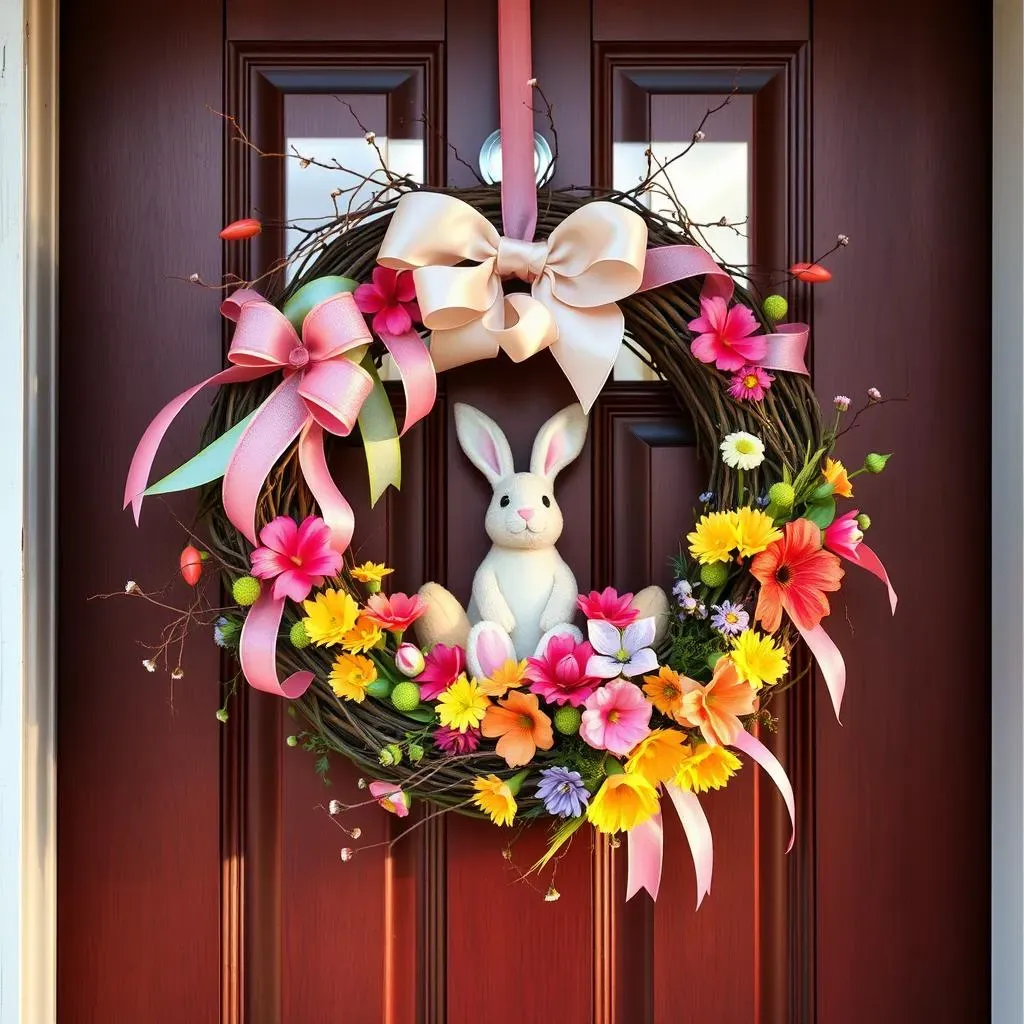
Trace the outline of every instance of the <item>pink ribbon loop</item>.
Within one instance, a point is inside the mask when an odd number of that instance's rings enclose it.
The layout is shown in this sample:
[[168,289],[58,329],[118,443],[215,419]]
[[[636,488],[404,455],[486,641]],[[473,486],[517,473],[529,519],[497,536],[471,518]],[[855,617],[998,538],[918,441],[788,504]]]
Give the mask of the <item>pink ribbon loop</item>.
[[258,690],[289,699],[297,699],[307,690],[313,679],[313,673],[306,671],[295,672],[282,682],[278,680],[276,650],[278,633],[286,599],[275,599],[267,589],[250,609],[245,619],[239,641],[239,659],[243,674],[249,683]]
[[730,744],[745,753],[760,765],[767,773],[782,796],[789,814],[791,825],[791,836],[786,850],[787,854],[792,849],[795,838],[795,820],[796,816],[794,795],[791,783],[783,767],[767,747],[761,741],[742,728]]
[[400,436],[404,436],[411,427],[425,417],[433,407],[436,396],[436,375],[430,353],[417,331],[411,330],[401,335],[379,334],[381,340],[390,354],[401,377],[405,399],[405,416]]

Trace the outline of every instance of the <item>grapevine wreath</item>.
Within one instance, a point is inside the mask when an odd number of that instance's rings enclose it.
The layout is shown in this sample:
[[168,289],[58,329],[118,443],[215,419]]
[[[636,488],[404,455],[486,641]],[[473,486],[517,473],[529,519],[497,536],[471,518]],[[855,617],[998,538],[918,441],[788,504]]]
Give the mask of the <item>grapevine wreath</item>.
[[[199,455],[162,481],[146,486],[160,438],[198,387],[173,400],[154,420],[136,451],[125,495],[137,514],[144,495],[202,485],[207,551],[189,544],[180,565],[186,582],[198,587],[205,558],[217,563],[232,602],[215,608],[215,639],[238,656],[241,674],[251,685],[289,699],[307,723],[298,741],[320,755],[341,754],[368,776],[369,799],[404,818],[415,799],[508,826],[541,818],[553,831],[541,868],[584,825],[628,836],[628,896],[644,887],[655,897],[662,869],[662,807],[678,812],[695,861],[699,902],[710,886],[711,836],[699,795],[726,785],[746,756],[767,771],[793,813],[793,795],[783,768],[755,734],[773,694],[792,681],[793,647],[801,636],[819,665],[838,715],[845,677],[842,658],[822,625],[847,562],[874,572],[894,594],[879,560],[863,541],[870,520],[851,504],[855,476],[882,472],[888,456],[871,453],[850,473],[835,451],[851,400],[836,396],[834,415],[824,424],[803,360],[808,328],[785,322],[785,296],[756,297],[714,260],[684,216],[654,214],[643,201],[646,183],[629,193],[534,187],[528,73],[502,90],[526,89],[526,101],[501,104],[506,179],[501,187],[430,189],[389,175],[386,195],[316,231],[297,254],[293,278],[269,277],[263,293],[246,286],[227,296],[221,311],[235,323],[228,369],[204,383],[218,386]],[[468,607],[434,582],[412,595],[389,592],[390,567],[351,559],[353,516],[329,468],[334,445],[364,443],[374,499],[396,477],[400,438],[380,377],[384,357],[393,356],[406,392],[406,429],[430,410],[437,371],[504,352],[522,360],[549,347],[581,399],[540,427],[529,471],[516,473],[500,426],[470,406],[455,407],[461,447],[495,487],[486,525],[495,547],[478,571]],[[653,586],[634,596],[607,588],[582,596],[555,548],[561,523],[554,478],[583,449],[588,412],[622,343],[648,363],[694,425],[697,449],[711,473],[705,493],[679,497],[698,508],[695,529],[680,540],[671,595]],[[816,262],[790,267],[788,280],[824,281],[830,273]],[[521,2],[508,0],[500,15],[528,36]],[[225,228],[228,237],[244,238],[260,226],[249,220]],[[332,816],[355,806],[334,800]]]

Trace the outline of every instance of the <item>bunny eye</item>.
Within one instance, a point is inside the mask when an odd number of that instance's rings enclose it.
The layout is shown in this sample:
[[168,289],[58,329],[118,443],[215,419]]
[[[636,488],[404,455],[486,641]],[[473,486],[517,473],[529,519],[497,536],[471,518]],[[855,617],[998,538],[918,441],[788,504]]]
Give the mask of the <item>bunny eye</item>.
[[510,498],[507,494],[501,498],[499,503],[502,508],[507,507],[510,503]]
[[542,498],[542,502],[545,507],[550,507],[551,503],[550,499],[546,494]]

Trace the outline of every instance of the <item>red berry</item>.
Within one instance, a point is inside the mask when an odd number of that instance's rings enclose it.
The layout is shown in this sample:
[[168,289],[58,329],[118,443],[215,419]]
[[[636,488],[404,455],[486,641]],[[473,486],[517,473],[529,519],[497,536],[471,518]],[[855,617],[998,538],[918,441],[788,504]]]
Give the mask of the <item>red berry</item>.
[[193,587],[197,584],[202,572],[203,553],[190,544],[182,550],[180,557],[180,570],[184,581]]
[[224,227],[219,234],[221,238],[228,241],[247,240],[260,234],[263,226],[259,220],[252,218],[244,218],[233,222]]
[[804,282],[813,284],[818,283],[823,283],[831,280],[832,276],[831,272],[820,264],[798,263],[794,263],[790,268],[790,273],[797,279]]

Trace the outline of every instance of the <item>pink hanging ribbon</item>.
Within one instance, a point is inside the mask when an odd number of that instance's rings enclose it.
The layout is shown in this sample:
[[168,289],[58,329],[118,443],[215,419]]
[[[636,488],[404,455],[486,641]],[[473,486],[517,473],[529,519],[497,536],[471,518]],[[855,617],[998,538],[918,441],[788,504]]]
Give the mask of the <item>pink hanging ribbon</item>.
[[[655,816],[627,832],[627,900],[645,888],[653,899],[657,900],[662,872],[664,839],[662,815],[660,809]],[[695,869],[698,910],[703,899],[710,891],[713,867],[713,843],[709,823],[695,794],[672,784],[666,784],[665,789],[675,808],[689,845]]]
[[846,555],[848,560],[874,575],[887,587],[890,603],[891,613],[895,614],[898,598],[883,564],[874,551],[861,541],[855,547],[852,555]]
[[286,598],[276,599],[272,596],[272,590],[268,588],[250,609],[244,621],[239,641],[239,659],[243,675],[252,687],[261,691],[289,699],[297,699],[306,691],[313,679],[313,673],[306,671],[296,671],[282,682],[278,681],[276,645]]
[[788,811],[791,823],[791,836],[786,850],[787,854],[792,849],[795,838],[795,801],[792,786],[783,767],[767,747],[760,740],[744,729],[740,729],[730,744],[745,753],[755,761],[767,772],[782,796]]

